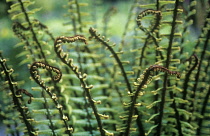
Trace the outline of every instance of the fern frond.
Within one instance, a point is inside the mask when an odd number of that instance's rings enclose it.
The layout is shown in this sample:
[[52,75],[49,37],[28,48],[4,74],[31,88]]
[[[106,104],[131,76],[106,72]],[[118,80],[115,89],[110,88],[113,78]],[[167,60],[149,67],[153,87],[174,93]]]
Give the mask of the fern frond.
[[[27,114],[28,111],[26,106],[22,105],[19,99],[22,98],[17,95],[16,94],[18,90],[17,84],[15,83],[13,78],[12,75],[12,74],[14,70],[12,69],[9,70],[6,63],[6,59],[3,58],[1,54],[0,55],[0,62],[3,72],[5,75],[5,79],[11,92],[11,96],[14,103],[15,109],[16,107],[19,112],[25,125],[28,135],[33,135],[34,132],[35,134],[35,130],[34,128],[29,120],[30,120],[30,115]],[[28,94],[31,98],[33,95],[27,92],[25,93]]]
[[95,105],[94,101],[90,93],[90,91],[93,87],[93,85],[88,86],[85,80],[86,76],[80,72],[79,73],[79,68],[73,64],[73,60],[68,58],[68,57],[67,53],[64,53],[61,47],[61,44],[66,42],[70,43],[79,40],[83,41],[85,44],[87,43],[85,37],[83,36],[77,35],[73,37],[58,37],[55,42],[54,45],[54,49],[57,55],[61,60],[61,61],[65,64],[72,70],[79,80],[81,84],[81,86],[84,90],[88,98],[88,100],[92,108],[98,124],[99,130],[101,134],[101,135],[105,135],[105,133],[103,129],[102,123],[97,109]]
[[129,112],[128,119],[126,123],[127,127],[124,134],[127,135],[129,135],[131,126],[132,119],[134,112],[135,105],[137,100],[138,96],[141,96],[140,91],[141,91],[146,88],[147,88],[147,85],[152,81],[149,81],[151,77],[151,72],[153,72],[157,70],[159,71],[163,71],[163,72],[171,74],[178,75],[178,78],[180,74],[179,73],[175,71],[171,71],[163,67],[155,65],[154,65],[152,66],[151,66],[147,69],[146,70],[142,77],[137,81],[140,82],[136,84],[137,88],[133,95],[131,104],[129,108]]
[[61,120],[63,120],[64,123],[66,128],[66,132],[70,135],[71,135],[71,130],[73,130],[69,127],[67,122],[68,118],[63,112],[62,108],[63,106],[58,102],[56,94],[53,94],[50,90],[50,88],[46,86],[43,80],[41,80],[38,70],[38,68],[42,68],[47,70],[55,72],[58,75],[54,76],[53,80],[57,82],[61,79],[62,75],[61,71],[57,68],[41,62],[35,62],[31,65],[30,70],[30,72],[32,77],[36,82],[39,85],[46,91],[53,101],[59,111],[60,116]]
[[108,48],[114,57],[120,68],[124,79],[127,86],[128,91],[131,92],[132,92],[132,89],[126,73],[124,69],[123,65],[117,54],[109,44],[100,37],[100,35],[96,34],[96,30],[94,28],[90,28],[89,31],[91,35],[90,39],[91,38],[94,38],[100,42],[103,43],[101,44]]

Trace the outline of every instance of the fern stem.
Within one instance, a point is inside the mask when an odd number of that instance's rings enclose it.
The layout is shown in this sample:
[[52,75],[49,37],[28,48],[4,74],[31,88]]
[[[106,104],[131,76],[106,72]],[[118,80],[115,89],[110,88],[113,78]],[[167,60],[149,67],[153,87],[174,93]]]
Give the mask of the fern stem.
[[86,92],[83,92],[83,96],[85,103],[84,105],[86,113],[87,113],[87,121],[89,125],[86,130],[87,131],[89,131],[92,136],[93,136],[93,126],[91,124],[91,116],[90,112],[88,108],[88,102],[86,98]]
[[[206,110],[210,96],[210,87],[209,85],[208,91],[204,99],[201,110],[200,114],[201,114],[203,117],[206,112]],[[197,136],[201,135],[201,131],[202,125],[204,118],[200,118],[198,121],[198,126],[199,126],[197,130],[196,135],[199,135]]]
[[[27,28],[22,25],[21,23],[17,22],[16,21],[13,25],[12,30],[13,28],[13,31],[17,37],[21,38],[25,43],[28,48],[26,49],[28,49],[30,54],[34,54],[32,49],[28,47],[30,47],[30,44],[27,38],[26,39],[26,35],[25,37],[24,35],[21,31],[20,33],[18,29],[20,29],[24,31],[27,30],[29,30],[29,27],[27,27]],[[35,61],[35,57],[31,58],[34,60],[32,61]]]
[[19,111],[23,121],[25,123],[28,134],[28,135],[33,136],[34,136],[34,132],[35,132],[33,127],[29,122],[27,118],[27,116],[21,104],[16,96],[15,92],[14,83],[12,80],[12,78],[8,69],[5,63],[6,60],[1,57],[3,56],[0,56],[0,63],[6,76],[6,78],[8,82],[10,91],[12,92],[12,96],[13,98],[14,104],[17,108],[18,112]]
[[[30,30],[32,34],[33,38],[33,39],[37,45],[35,48],[37,49],[37,46],[39,46],[38,47],[40,50],[41,56],[39,56],[40,59],[43,58],[45,63],[47,63],[48,65],[47,59],[44,53],[41,45],[38,39],[35,31],[31,22],[28,14],[27,13],[23,3],[22,0],[18,0],[19,4],[20,2],[21,9],[24,14],[26,21],[27,22],[29,26],[28,27]],[[51,39],[54,39],[53,35],[46,30],[45,32],[50,35]],[[40,23],[38,24],[42,27],[40,28],[45,28],[47,27]],[[55,83],[54,81],[53,84],[56,90],[58,90],[58,88]],[[50,72],[49,74],[52,79],[53,76]]]
[[156,10],[159,10],[160,8],[160,4],[159,0],[156,0]]
[[[109,95],[106,90],[107,89],[102,89],[103,95],[108,97]],[[104,63],[101,63],[102,65],[106,70],[106,72],[112,73],[110,71]],[[121,100],[122,96],[123,95],[121,95],[117,86],[115,86],[115,90],[116,88],[118,95],[119,93],[120,99],[121,101],[122,99]],[[96,67],[95,70],[97,75],[101,75],[100,71],[98,67]],[[89,50],[88,46],[85,46],[85,50],[89,53],[91,54],[92,53],[90,49]],[[93,63],[96,63],[96,61],[93,57],[89,58],[91,59]],[[100,81],[99,80],[100,84],[104,84],[106,82],[104,81]],[[114,116],[113,113],[110,113],[110,115],[114,120]],[[110,105],[112,105],[112,103],[108,102],[107,105],[108,105],[111,107]],[[115,125],[113,127],[116,131],[116,125]],[[121,102],[122,104],[122,101]],[[91,124],[90,125],[91,127]]]
[[35,20],[38,24],[38,25],[41,29],[42,30],[48,35],[49,35],[49,36],[53,42],[55,39],[52,33],[49,31],[47,26],[42,23],[38,20],[35,19]]
[[98,123],[98,126],[101,133],[101,136],[105,136],[104,130],[103,129],[101,120],[99,115],[98,114],[97,108],[96,107],[94,103],[91,95],[90,92],[89,88],[87,88],[87,86],[84,80],[82,79],[80,79],[80,75],[72,68],[74,67],[69,66],[68,62],[67,64],[65,60],[61,59],[63,63],[64,63],[71,68],[71,69],[80,80],[81,85],[83,86],[84,90],[85,91],[88,98],[88,100],[93,110],[95,116]]
[[54,95],[49,88],[45,85],[44,81],[42,81],[39,74],[38,73],[38,68],[42,68],[47,70],[55,72],[57,75],[53,77],[53,80],[58,82],[61,78],[62,74],[60,70],[57,68],[41,62],[35,62],[31,65],[30,69],[30,73],[32,77],[38,85],[42,87],[47,93],[50,97],[54,103],[59,112],[60,117],[61,121],[62,119],[66,128],[66,131],[69,136],[73,135],[71,134],[72,128],[69,127],[67,122],[68,118],[69,117],[65,116],[64,112],[63,111],[63,107],[59,102],[57,99],[58,99],[55,93]]
[[[106,72],[112,73],[110,71],[104,63],[101,63],[103,68],[107,69],[106,70]],[[96,67],[95,70],[97,75],[101,75],[100,71],[98,67]],[[102,89],[102,91],[105,96],[109,96],[109,93],[108,95],[106,89]],[[91,54],[92,53],[90,49],[89,50],[88,46],[86,46],[84,47],[87,52]],[[120,93],[118,88],[115,86],[115,90],[116,89],[118,94],[119,94],[121,100],[122,97]],[[96,63],[96,61],[93,57],[89,58],[91,59],[93,63]],[[100,84],[104,84],[105,81],[100,81],[99,80]],[[114,116],[111,112],[110,114],[112,118],[113,117],[114,120]],[[108,101],[107,105],[111,105],[110,101],[109,103]],[[116,128],[115,124],[113,127],[114,128]],[[92,127],[90,123],[89,122],[90,126],[91,127]],[[89,131],[91,131],[90,128]]]
[[[206,97],[203,97],[204,100],[201,108],[200,115],[201,115],[205,118],[199,118],[198,121],[198,126],[199,126],[196,132],[196,135],[201,135],[202,131],[201,132],[202,128],[203,122],[205,119],[206,110],[208,105],[208,103],[210,96],[210,85],[209,87],[205,96]],[[210,62],[208,62],[208,64],[205,69],[205,72],[208,73],[210,73],[208,71],[210,64]],[[204,82],[208,80],[209,79],[206,80],[207,77],[205,77],[207,76],[203,77],[202,82]],[[202,93],[203,88],[199,90],[201,91]],[[207,60],[210,60],[210,58],[209,56]]]
[[82,24],[80,12],[80,7],[78,3],[78,0],[75,0],[75,1],[77,12],[79,25],[79,29],[80,33],[83,32],[82,28]]
[[[169,40],[169,44],[167,50],[167,54],[166,63],[165,67],[168,68],[169,68],[171,58],[170,56],[172,52],[172,46],[174,38],[175,29],[176,25],[176,21],[178,13],[179,0],[176,0],[175,2],[175,6],[173,12],[173,18],[171,30]],[[165,101],[167,86],[168,86],[168,75],[166,72],[164,76],[164,81],[163,86],[160,106],[159,113],[160,113],[159,116],[157,124],[158,122],[158,124],[156,132],[156,135],[159,136],[161,135],[162,122],[163,118]]]
[[42,89],[42,96],[44,99],[44,104],[43,104],[45,109],[46,109],[47,114],[46,112],[47,119],[49,120],[49,128],[51,129],[52,133],[53,136],[56,136],[55,130],[53,129],[55,129],[52,121],[51,115],[49,110],[49,106],[47,101],[46,98],[45,93]]
[[141,119],[142,119],[142,117],[141,113],[139,113],[137,108],[135,108],[135,114],[138,116],[136,121],[139,131],[139,136],[145,136],[145,132],[143,123]]
[[126,73],[124,69],[123,65],[120,59],[116,53],[110,45],[101,38],[100,39],[99,35],[96,34],[96,30],[94,28],[90,28],[89,31],[91,35],[91,37],[93,37],[98,41],[102,43],[105,47],[107,47],[112,54],[118,64],[120,68],[124,79],[127,86],[128,91],[132,93],[132,89]]
[[[196,74],[195,77],[195,83],[192,90],[194,92],[193,95],[192,94],[191,98],[195,98],[196,97],[196,93],[195,92],[196,92],[200,77],[200,74],[204,58],[205,57],[207,48],[209,44],[208,41],[209,43],[210,31],[209,29],[208,32],[206,36],[207,36],[205,42],[204,41],[204,45],[201,55],[200,60],[200,64],[198,65],[198,69]],[[194,112],[195,108],[194,106],[194,102],[192,102],[190,106],[191,107],[192,107],[191,113],[192,112]],[[188,121],[190,122],[192,118],[191,117]],[[210,11],[209,13],[209,18],[210,16]]]
[[[145,58],[144,54],[148,43],[150,38],[152,38],[157,48],[158,47],[159,47],[157,40],[155,39],[156,38],[150,35],[148,35],[141,51],[141,53],[139,62],[139,66],[143,66],[142,65],[143,58]],[[156,54],[160,53],[160,56],[163,61],[164,58],[161,52],[155,51],[158,53]],[[140,70],[138,70],[137,75],[138,78],[140,74]],[[151,32],[153,32],[152,30]]]
[[44,53],[42,49],[41,44],[40,44],[38,39],[34,30],[31,22],[25,8],[23,3],[22,0],[18,0],[19,4],[20,2],[22,12],[24,13],[26,21],[27,21],[31,32],[32,33],[33,39],[40,49],[40,52],[42,56],[43,57],[45,62],[47,63],[47,61]]
[[178,131],[179,136],[183,136],[182,130],[182,126],[180,121],[180,117],[177,105],[176,106],[176,101],[175,101],[173,92],[171,91],[168,93],[170,94],[170,98],[173,99],[172,106],[173,110],[174,108],[175,113],[176,123],[176,127]]
[[[70,16],[71,20],[71,24],[73,27],[73,31],[75,36],[77,31],[76,26],[76,22],[75,18],[76,18],[74,14],[73,14]],[[73,10],[73,6],[71,5],[69,5],[69,9],[72,10]],[[70,4],[73,0],[69,0]]]
[[125,136],[129,136],[131,126],[132,118],[134,114],[134,112],[136,101],[139,95],[139,93],[140,91],[147,82],[149,78],[150,74],[150,69],[146,71],[144,78],[141,83],[138,87],[133,97],[132,98],[132,102],[129,108],[129,113],[127,122],[126,129],[124,135]]
[[[148,9],[140,13],[137,17],[136,21],[139,28],[140,29],[148,35],[141,51],[140,59],[139,62],[139,66],[140,66],[144,65],[142,64],[144,57],[145,59],[144,53],[145,55],[145,51],[149,42],[150,42],[150,38],[152,39],[156,47],[159,47],[158,41],[157,40],[153,33],[154,33],[157,28],[158,31],[160,23],[162,16],[161,12],[157,10],[158,11]],[[142,26],[141,21],[142,18],[148,14],[150,14],[151,13],[156,15],[156,18],[155,23],[151,30],[148,30]],[[161,59],[165,59],[164,58],[162,54],[163,53],[156,50],[156,52],[160,54]],[[137,75],[138,78],[140,74],[140,70],[138,70]],[[157,33],[156,31],[156,35],[160,36]]]
[[[159,10],[160,12],[160,1],[158,0],[156,0],[156,10]],[[155,90],[156,90],[160,87],[158,81],[155,81],[155,85],[154,86]],[[158,101],[158,100],[160,96],[158,93],[157,95],[155,95],[153,99],[155,99],[152,101]],[[158,114],[159,110],[158,112],[158,107],[156,107],[158,106],[154,107],[154,113],[157,114]],[[159,30],[156,34],[157,37],[160,38],[160,35]],[[156,50],[155,52],[156,56],[159,56],[158,55],[158,51]],[[157,120],[156,118],[154,124],[157,124]],[[156,60],[154,61],[158,62],[158,58],[156,57]],[[157,72],[156,73],[157,75]]]
[[80,40],[86,43],[86,39],[84,37],[80,35],[77,35],[73,37],[59,37],[55,40],[54,45],[54,49],[57,55],[61,60],[61,61],[69,67],[74,73],[78,78],[80,82],[81,86],[84,90],[84,92],[85,92],[91,107],[96,118],[101,136],[105,136],[105,130],[104,132],[103,127],[101,119],[98,113],[97,107],[96,107],[93,99],[90,93],[90,90],[93,86],[88,87],[88,86],[84,79],[85,79],[85,77],[82,73],[78,71],[78,67],[74,66],[72,61],[74,60],[68,58],[66,53],[64,53],[61,47],[61,43],[64,42],[70,42],[68,43],[74,42],[78,40]]
[[[183,96],[182,96],[184,100],[186,99],[187,95],[187,90],[189,86],[187,85],[190,80],[190,76],[197,66],[199,62],[197,55],[194,54],[194,55],[190,56],[192,57],[193,56],[195,59],[195,63],[192,67],[191,69],[190,67],[190,69],[187,73],[185,77],[185,79],[183,85]],[[185,105],[183,105],[182,108],[185,108],[183,106]]]
[[151,73],[149,72],[160,71],[167,73],[171,75],[177,75],[175,76],[180,77],[180,73],[176,71],[171,71],[161,66],[155,65],[152,66],[150,66],[146,71],[144,74],[144,76],[141,82],[138,86],[136,91],[134,92],[134,96],[132,98],[131,104],[129,108],[129,113],[126,127],[127,127],[125,131],[125,134],[126,136],[129,135],[130,131],[131,124],[133,115],[134,114],[136,101],[139,95],[139,93],[144,87],[146,85],[150,82],[151,78]]

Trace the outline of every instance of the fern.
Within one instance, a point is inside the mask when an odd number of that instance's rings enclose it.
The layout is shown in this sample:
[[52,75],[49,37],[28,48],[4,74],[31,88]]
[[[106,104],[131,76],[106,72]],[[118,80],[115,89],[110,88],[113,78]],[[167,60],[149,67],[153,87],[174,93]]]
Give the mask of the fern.
[[[6,134],[11,135],[59,135],[101,135],[118,136],[137,135],[143,136],[150,135],[199,135],[204,136],[209,133],[209,98],[210,94],[209,77],[209,40],[210,34],[208,5],[206,9],[204,22],[198,37],[193,37],[192,30],[198,9],[196,4],[204,2],[192,1],[187,7],[182,0],[173,0],[142,1],[136,0],[129,2],[130,6],[125,26],[119,25],[116,20],[124,21],[121,17],[122,12],[117,4],[102,13],[103,1],[93,1],[73,0],[65,1],[64,28],[58,33],[52,33],[48,26],[35,17],[42,8],[36,8],[36,3],[31,0],[6,0],[13,3],[8,11],[13,24],[11,29],[20,41],[14,47],[22,50],[15,57],[22,59],[18,66],[23,67],[28,67],[28,71],[24,71],[26,76],[20,81],[16,80],[19,75],[15,73],[13,69],[9,69],[11,63],[0,54],[0,65],[1,105],[0,116],[7,127]],[[113,31],[119,28],[117,32],[122,34],[116,36]]]
[[[0,54],[1,59],[0,61],[2,69],[2,73],[4,73],[5,77],[5,81],[8,86],[9,90],[11,91],[10,94],[11,99],[13,102],[15,108],[17,108],[18,112],[19,112],[24,123],[25,123],[26,131],[28,135],[32,135],[36,134],[35,130],[31,123],[30,122],[31,117],[30,116],[28,112],[28,108],[25,106],[21,104],[21,100],[19,100],[23,97],[20,95],[18,95],[19,91],[24,89],[18,89],[17,83],[15,83],[14,78],[13,80],[12,74],[14,70],[12,69],[9,70],[6,63],[6,59],[3,58],[1,54]],[[33,97],[32,95],[25,90],[25,94],[27,94],[31,97]],[[11,132],[14,134],[15,134],[12,130]],[[8,122],[10,119],[11,118],[8,118]],[[14,115],[12,116],[16,116],[18,115]],[[17,125],[16,122],[15,124]],[[17,112],[16,114],[18,114]],[[30,101],[29,102],[30,104]]]

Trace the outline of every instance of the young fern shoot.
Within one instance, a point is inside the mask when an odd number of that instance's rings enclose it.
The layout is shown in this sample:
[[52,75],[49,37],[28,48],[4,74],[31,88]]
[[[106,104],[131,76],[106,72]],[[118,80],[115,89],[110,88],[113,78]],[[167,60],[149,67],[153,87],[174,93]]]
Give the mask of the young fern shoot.
[[54,49],[57,55],[61,60],[64,64],[65,64],[72,70],[79,80],[82,88],[83,88],[86,94],[91,107],[96,118],[98,125],[101,136],[105,136],[106,133],[109,133],[103,127],[102,123],[101,118],[103,115],[98,113],[97,107],[94,105],[98,103],[98,101],[95,101],[92,97],[90,93],[90,91],[93,87],[93,85],[88,86],[85,80],[87,76],[87,74],[79,72],[79,68],[73,64],[73,59],[68,58],[68,54],[64,52],[62,48],[61,49],[62,43],[71,43],[77,41],[81,41],[87,44],[86,38],[84,36],[80,35],[76,35],[72,37],[68,37],[62,36],[57,38],[54,43]]
[[59,111],[60,117],[62,121],[63,119],[63,121],[65,125],[67,134],[70,136],[71,136],[72,131],[73,133],[73,128],[69,127],[68,122],[67,124],[68,118],[64,113],[62,107],[63,107],[59,102],[57,97],[56,94],[52,93],[49,87],[46,86],[43,80],[41,80],[41,77],[40,77],[38,69],[40,68],[45,69],[49,71],[55,72],[57,75],[54,76],[53,79],[55,82],[59,82],[62,76],[62,72],[58,68],[54,67],[42,62],[35,62],[31,65],[30,69],[30,73],[32,77],[36,82],[39,85],[45,90],[53,101]]
[[134,116],[134,111],[137,99],[141,90],[143,90],[151,81],[151,76],[152,78],[151,72],[159,71],[161,72],[168,73],[170,75],[176,75],[178,79],[179,77],[180,79],[180,73],[176,71],[171,71],[164,67],[157,65],[153,65],[151,66],[147,69],[146,70],[141,78],[143,79],[139,79],[140,82],[139,83],[135,83],[135,84],[137,87],[136,91],[134,93],[134,95],[133,95],[131,104],[129,108],[129,113],[126,125],[127,125],[124,135],[126,136],[130,134],[130,132],[132,120],[135,115]]
[[123,66],[123,63],[122,62],[115,51],[113,49],[107,42],[103,40],[104,39],[100,37],[100,34],[97,34],[95,29],[91,27],[89,30],[89,32],[91,35],[90,39],[93,38],[94,38],[98,41],[102,43],[102,45],[103,45],[108,48],[110,52],[111,52],[119,66],[123,75],[125,82],[127,86],[127,90],[130,92],[132,92],[132,90],[129,80],[127,76],[127,74]]

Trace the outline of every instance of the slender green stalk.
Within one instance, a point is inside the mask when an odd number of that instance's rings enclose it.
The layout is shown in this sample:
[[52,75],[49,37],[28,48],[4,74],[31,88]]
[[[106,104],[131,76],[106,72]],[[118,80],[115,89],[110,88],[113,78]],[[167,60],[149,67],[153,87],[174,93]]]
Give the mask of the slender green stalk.
[[180,77],[180,73],[176,71],[171,71],[164,67],[156,65],[153,65],[148,68],[144,74],[144,76],[141,82],[138,86],[136,91],[134,92],[134,96],[132,97],[132,101],[130,106],[129,108],[129,112],[128,119],[126,125],[126,129],[124,135],[127,136],[131,133],[130,132],[131,124],[135,109],[135,105],[138,97],[141,90],[143,90],[144,86],[148,84],[150,82],[151,78],[151,72],[158,71],[164,72],[169,74],[171,75],[175,75],[179,78]]
[[63,51],[61,47],[61,43],[66,42],[71,43],[76,41],[79,40],[84,41],[82,42],[86,43],[86,38],[80,35],[77,35],[73,37],[58,37],[55,42],[54,45],[54,49],[57,55],[61,60],[64,64],[65,64],[72,70],[79,80],[81,84],[81,86],[84,90],[87,96],[89,102],[97,121],[99,129],[101,136],[105,136],[105,132],[103,128],[102,122],[100,117],[96,105],[95,107],[95,102],[92,97],[90,93],[90,91],[93,86],[88,86],[85,80],[86,76],[86,74],[81,75],[83,74],[82,73],[78,71],[78,67],[73,65],[73,60],[68,58],[68,55],[65,53]]
[[70,128],[67,122],[68,121],[68,117],[64,114],[63,110],[63,106],[59,103],[58,98],[56,95],[57,94],[52,93],[49,87],[46,86],[43,80],[41,80],[38,70],[38,68],[46,69],[46,70],[55,72],[57,75],[54,76],[53,79],[55,82],[61,81],[60,80],[62,76],[62,75],[61,71],[57,68],[41,62],[35,62],[31,65],[30,69],[30,73],[32,77],[36,82],[39,85],[44,89],[53,101],[57,109],[58,109],[61,120],[63,120],[64,124],[66,128],[66,132],[69,136],[73,135],[71,133],[73,130],[73,128]]
[[92,37],[94,38],[98,41],[102,43],[102,45],[103,45],[109,49],[109,50],[112,54],[118,64],[120,68],[124,79],[127,86],[128,91],[132,93],[132,89],[126,73],[124,69],[123,65],[120,59],[116,53],[110,45],[101,38],[100,37],[100,36],[96,34],[96,30],[94,28],[90,28],[89,31],[91,35],[91,39]]
[[11,91],[14,103],[14,104],[17,108],[18,112],[19,111],[23,121],[25,124],[27,131],[28,135],[33,136],[34,136],[35,132],[34,128],[33,127],[29,121],[24,109],[23,110],[23,105],[21,105],[21,104],[16,96],[16,94],[14,86],[14,81],[12,81],[11,73],[10,69],[9,71],[5,63],[7,61],[1,57],[3,56],[0,56],[0,63],[2,67],[6,77],[6,79],[8,82],[10,91]]
[[[167,50],[167,54],[165,67],[168,68],[169,68],[171,58],[172,48],[174,37],[175,30],[177,17],[178,12],[179,0],[176,0],[175,2],[175,6],[173,12],[173,18],[171,30],[170,34],[168,47]],[[158,122],[158,125],[156,135],[159,136],[161,135],[161,131],[163,118],[165,102],[166,93],[168,84],[168,76],[167,72],[164,76],[164,80],[162,92],[161,96],[161,100],[159,112],[159,118],[157,124]]]

